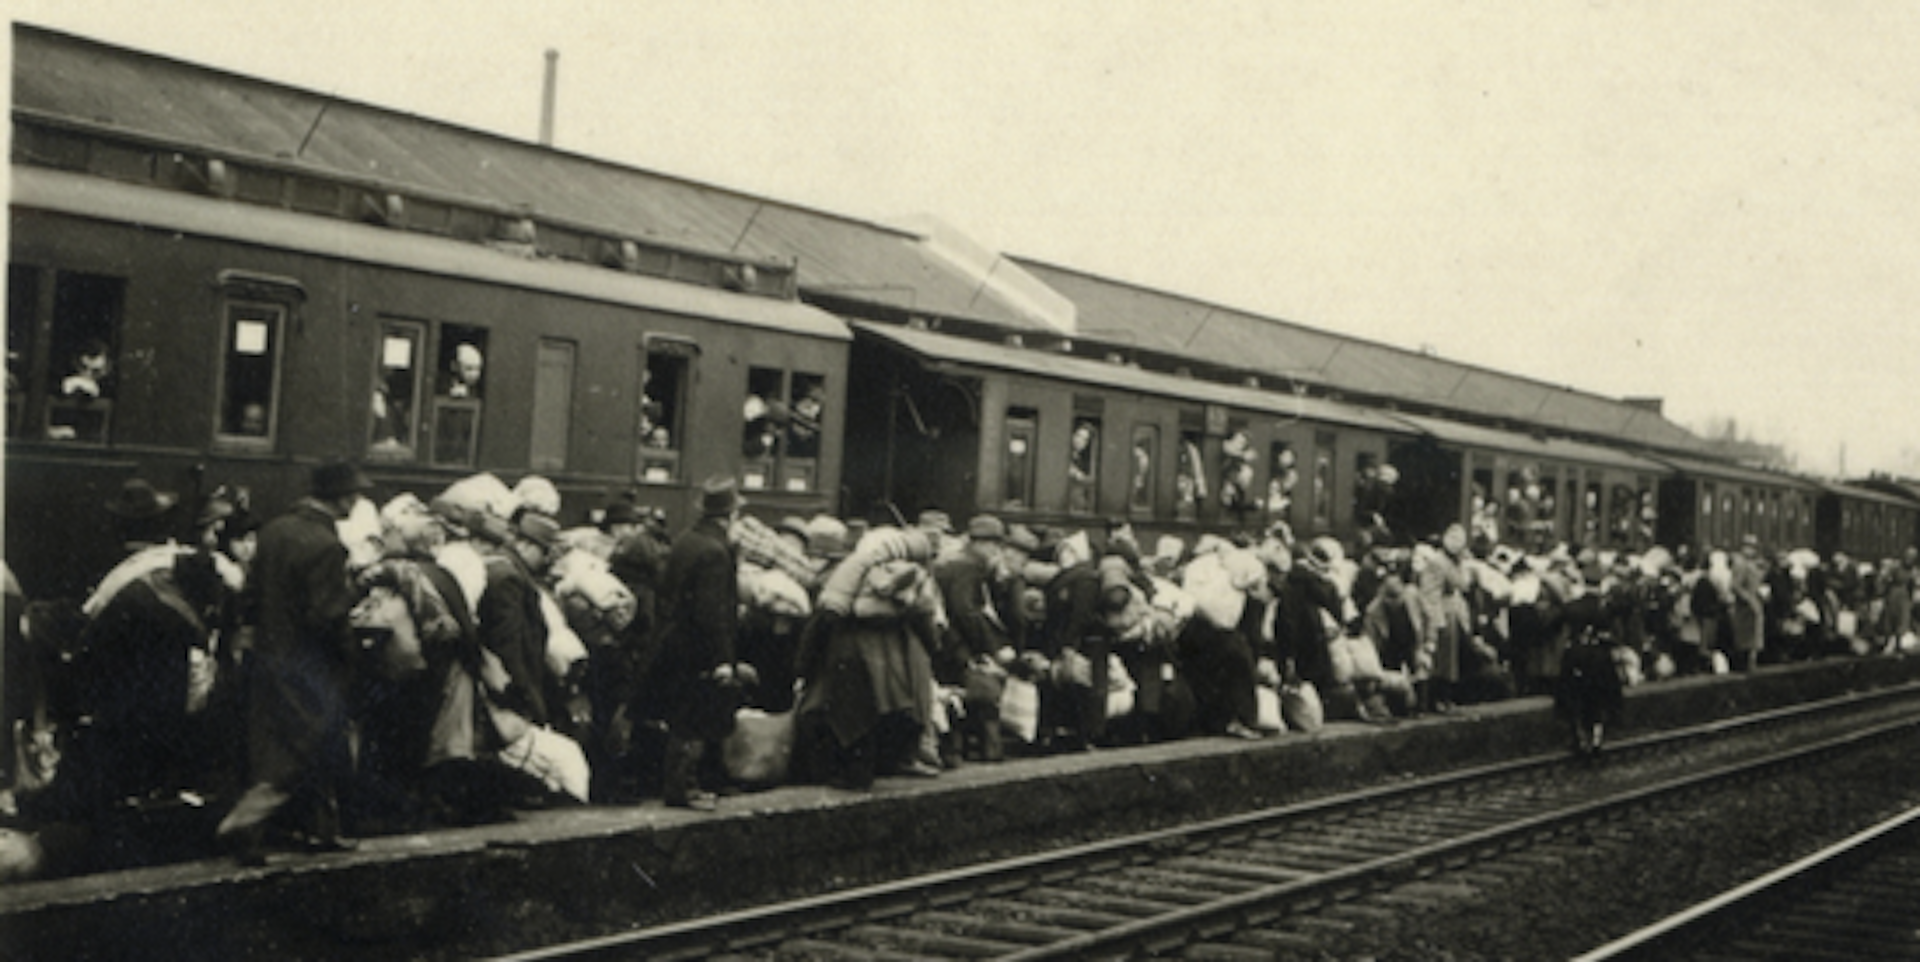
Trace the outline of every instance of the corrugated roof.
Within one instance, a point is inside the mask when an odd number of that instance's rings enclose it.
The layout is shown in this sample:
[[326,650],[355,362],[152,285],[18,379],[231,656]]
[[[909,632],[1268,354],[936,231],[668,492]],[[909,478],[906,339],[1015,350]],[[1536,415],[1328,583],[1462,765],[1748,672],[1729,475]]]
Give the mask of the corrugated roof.
[[529,212],[622,236],[696,250],[764,260],[797,260],[800,287],[856,302],[870,302],[1021,328],[1035,327],[1025,315],[924,249],[917,234],[600,160],[326,95],[17,24],[14,30],[14,108],[230,157],[272,159],[312,171],[495,205],[522,206]]
[[1913,500],[1886,492],[1852,484],[1837,482],[1819,482],[1818,486],[1827,492],[1845,496],[1852,499],[1876,502],[1904,508],[1911,508],[1915,506]]
[[1654,413],[1617,400],[1263,316],[1028,259],[1016,258],[1025,268],[1078,303],[1083,335],[1172,352],[1231,368],[1275,374],[1353,394],[1391,399],[1624,442],[1635,446],[1691,451],[1700,443],[1690,432]]
[[922,358],[985,369],[1010,371],[1201,403],[1223,404],[1239,409],[1263,412],[1286,418],[1364,427],[1396,434],[1409,434],[1407,427],[1383,413],[1319,398],[1303,397],[1192,379],[1096,360],[889,325],[851,321],[857,333],[880,339]]

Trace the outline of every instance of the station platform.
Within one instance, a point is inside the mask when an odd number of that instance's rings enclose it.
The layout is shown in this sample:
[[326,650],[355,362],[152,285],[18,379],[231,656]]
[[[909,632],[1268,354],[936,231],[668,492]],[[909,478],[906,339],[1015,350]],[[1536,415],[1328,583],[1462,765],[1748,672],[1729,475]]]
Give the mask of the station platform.
[[[1562,749],[1566,741],[1546,698],[1531,696],[1381,725],[1333,721],[1314,734],[1288,733],[1257,741],[1215,738],[967,765],[933,779],[881,778],[870,793],[853,793],[820,786],[792,786],[727,797],[716,814],[669,809],[657,802],[524,812],[507,824],[364,839],[356,853],[274,856],[262,869],[209,860],[0,887],[0,955],[9,960],[117,958],[442,959],[501,953],[894,877],[1304,799],[1390,780]],[[1628,692],[1624,737],[1865,690],[1920,683],[1920,659],[1875,657],[1762,668],[1751,675],[1705,676],[1638,686]]]

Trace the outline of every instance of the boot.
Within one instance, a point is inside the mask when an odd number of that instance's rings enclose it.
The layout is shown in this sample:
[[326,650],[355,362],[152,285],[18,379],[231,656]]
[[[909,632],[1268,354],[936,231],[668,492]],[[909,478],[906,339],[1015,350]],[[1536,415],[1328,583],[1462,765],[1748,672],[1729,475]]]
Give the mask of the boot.
[[999,719],[992,719],[981,722],[981,756],[984,762],[995,763],[1005,760],[1005,752]]
[[704,746],[704,741],[685,739],[670,734],[666,750],[663,778],[663,800],[667,806],[712,812],[718,808],[716,795],[699,789],[697,773]]

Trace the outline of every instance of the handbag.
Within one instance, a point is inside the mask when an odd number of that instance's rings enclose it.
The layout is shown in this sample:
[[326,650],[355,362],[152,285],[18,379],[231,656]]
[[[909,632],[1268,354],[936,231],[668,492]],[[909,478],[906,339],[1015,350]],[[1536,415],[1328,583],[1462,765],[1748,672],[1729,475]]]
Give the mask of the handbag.
[[733,732],[722,742],[722,760],[728,776],[736,782],[749,786],[769,786],[785,782],[789,774],[795,737],[795,718],[793,712],[770,713],[757,709],[746,708],[736,712]]
[[1323,727],[1325,719],[1324,708],[1316,688],[1311,682],[1303,681],[1297,685],[1285,686],[1279,693],[1282,716],[1288,728],[1308,733],[1317,732]]
[[1010,675],[1005,681],[999,707],[1002,730],[1027,743],[1033,742],[1037,736],[1038,730],[1040,701],[1038,688],[1032,682]]

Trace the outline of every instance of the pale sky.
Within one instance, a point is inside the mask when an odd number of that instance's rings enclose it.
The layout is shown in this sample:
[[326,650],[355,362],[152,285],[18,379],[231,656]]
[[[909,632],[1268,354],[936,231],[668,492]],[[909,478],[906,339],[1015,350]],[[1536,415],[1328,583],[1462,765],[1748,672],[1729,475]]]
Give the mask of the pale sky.
[[1661,395],[1669,417],[1692,428],[1721,416],[1798,453],[1803,470],[1854,475],[1880,469],[1920,475],[1920,432],[1913,414],[1920,341],[1920,4],[1876,2],[1186,2],[1130,0],[496,2],[12,0],[15,19],[532,141],[537,135],[543,51],[560,51],[557,147],[873,220],[929,212],[996,249],[1325,328],[1611,395]]

